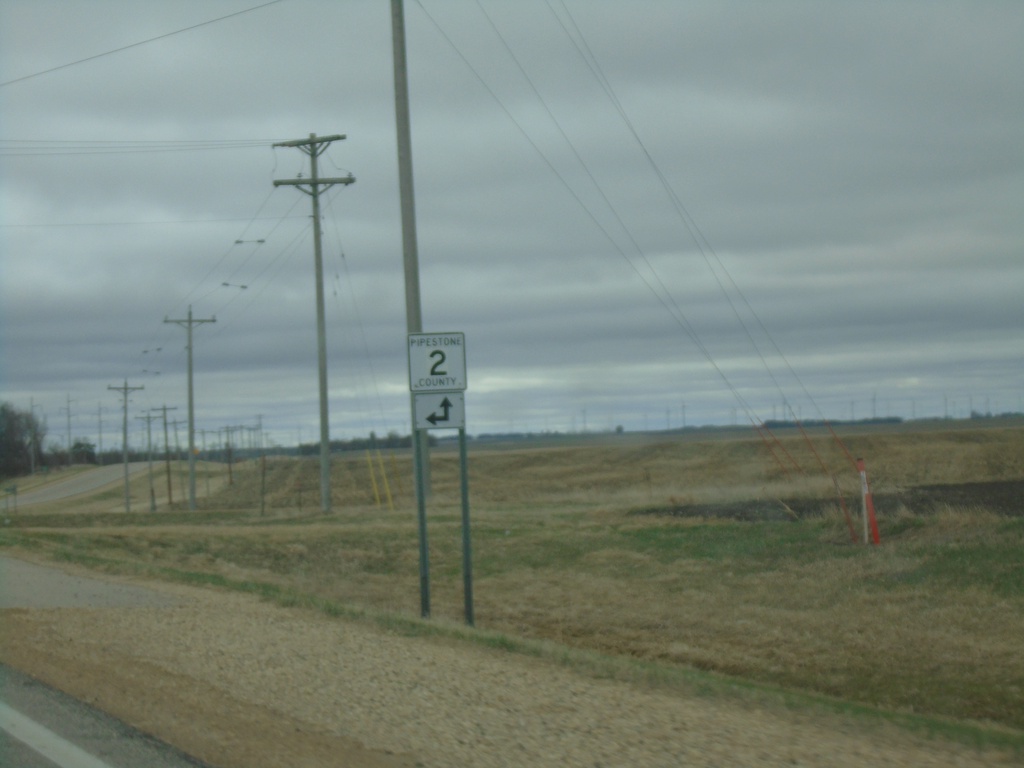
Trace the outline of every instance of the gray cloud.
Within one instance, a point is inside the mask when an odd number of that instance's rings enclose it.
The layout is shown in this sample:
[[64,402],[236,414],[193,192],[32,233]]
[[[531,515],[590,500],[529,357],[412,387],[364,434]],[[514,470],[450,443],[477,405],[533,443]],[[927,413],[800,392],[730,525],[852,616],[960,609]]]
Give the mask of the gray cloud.
[[[1024,11],[1012,3],[568,2],[536,2],[482,4],[502,37],[475,5],[449,2],[406,3],[424,324],[427,330],[463,330],[469,352],[469,431],[680,426],[684,402],[690,423],[770,418],[785,398],[809,415],[843,418],[886,408],[899,415],[940,415],[954,400],[961,416],[973,401],[1016,410],[1021,400],[1024,160],[1024,63],[1020,47]],[[379,3],[293,0],[1,88],[2,396],[25,408],[30,397],[53,419],[69,393],[83,412],[75,434],[95,434],[95,407],[118,408],[108,383],[145,383],[132,406],[184,403],[184,332],[161,321],[188,311],[218,320],[196,331],[197,416],[204,428],[251,421],[260,413],[277,440],[314,439],[317,416],[312,254],[308,198],[271,181],[309,173],[305,154],[269,143],[314,133],[347,133],[321,160],[324,175],[355,174],[356,184],[325,196],[324,234],[333,435],[409,429],[389,12]],[[0,82],[11,80],[246,8],[243,2],[130,3],[117,0],[78,5],[0,0]],[[265,141],[250,148],[127,153],[127,141]],[[641,147],[565,32],[576,24],[642,143]],[[38,145],[30,156],[25,140],[88,142],[75,154],[55,155],[58,144]],[[650,161],[686,207],[686,220],[668,197]]]

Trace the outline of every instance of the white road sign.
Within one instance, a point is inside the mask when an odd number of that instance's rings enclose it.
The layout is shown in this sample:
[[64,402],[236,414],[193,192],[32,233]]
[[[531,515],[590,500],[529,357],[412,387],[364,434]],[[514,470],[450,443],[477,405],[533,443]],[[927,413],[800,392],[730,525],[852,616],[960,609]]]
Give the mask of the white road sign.
[[411,392],[421,392],[462,391],[466,389],[466,366],[464,333],[459,332],[450,333],[414,333],[408,335],[408,343],[410,386]]
[[414,397],[415,409],[415,429],[463,429],[465,425],[465,413],[464,394],[459,392],[416,393]]

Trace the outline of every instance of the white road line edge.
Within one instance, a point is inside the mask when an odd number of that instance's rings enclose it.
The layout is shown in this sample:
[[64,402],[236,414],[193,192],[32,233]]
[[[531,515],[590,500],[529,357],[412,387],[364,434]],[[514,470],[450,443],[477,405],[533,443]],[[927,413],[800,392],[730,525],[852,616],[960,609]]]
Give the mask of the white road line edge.
[[62,768],[112,768],[108,764],[88,753],[0,701],[0,728],[38,753]]

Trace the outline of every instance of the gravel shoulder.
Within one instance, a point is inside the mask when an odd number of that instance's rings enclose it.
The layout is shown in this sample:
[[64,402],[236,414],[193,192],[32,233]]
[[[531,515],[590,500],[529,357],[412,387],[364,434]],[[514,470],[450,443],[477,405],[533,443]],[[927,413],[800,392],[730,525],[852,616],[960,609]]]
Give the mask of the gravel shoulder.
[[[905,732],[895,727],[825,713],[801,711],[714,696],[693,696],[589,677],[549,662],[450,640],[401,636],[368,624],[332,618],[307,610],[274,606],[247,595],[135,581],[152,595],[152,600],[133,599],[99,607],[5,607],[0,610],[0,660],[92,704],[206,762],[223,768],[344,765],[359,768],[474,766],[953,766],[1018,765],[1020,756],[996,750],[983,751]],[[127,580],[101,578],[124,587]]]

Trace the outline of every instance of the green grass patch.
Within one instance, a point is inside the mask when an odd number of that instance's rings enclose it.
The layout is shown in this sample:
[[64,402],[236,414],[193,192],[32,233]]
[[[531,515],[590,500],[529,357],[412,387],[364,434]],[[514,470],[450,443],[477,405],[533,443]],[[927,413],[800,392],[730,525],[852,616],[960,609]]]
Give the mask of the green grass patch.
[[991,541],[972,543],[952,544],[942,549],[924,554],[917,575],[920,582],[943,583],[960,587],[970,586],[979,588],[1001,597],[1014,598],[1024,597],[1024,537],[1019,535],[1002,541]]

